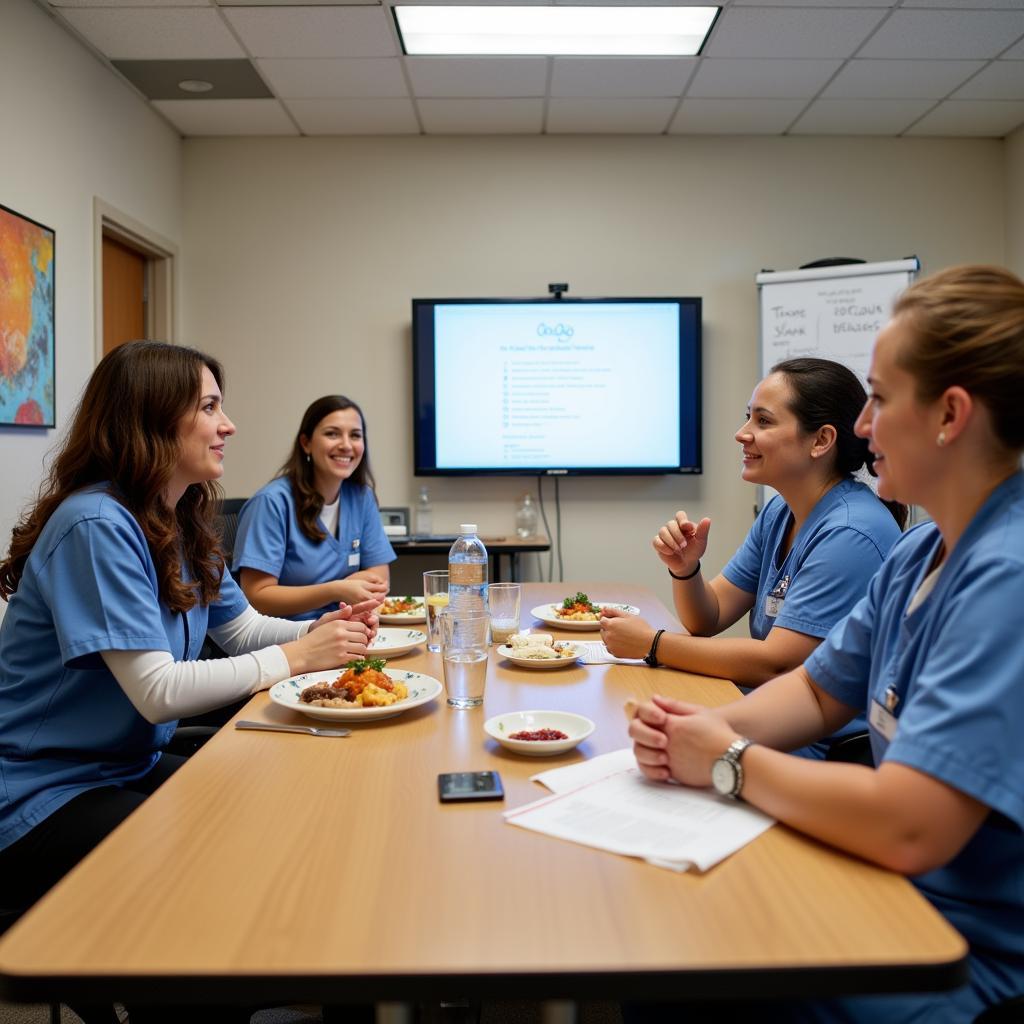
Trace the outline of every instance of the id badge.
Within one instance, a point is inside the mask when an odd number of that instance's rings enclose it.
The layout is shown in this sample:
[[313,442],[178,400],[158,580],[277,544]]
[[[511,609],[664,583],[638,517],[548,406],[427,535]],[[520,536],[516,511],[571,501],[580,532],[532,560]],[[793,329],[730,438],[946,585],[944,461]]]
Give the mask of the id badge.
[[888,742],[892,742],[896,735],[898,727],[898,720],[895,715],[876,700],[872,700],[869,715],[869,722]]
[[776,618],[783,608],[785,600],[774,595],[770,594],[765,598],[765,615],[771,618]]
[[347,562],[349,567],[358,567],[360,564],[360,555],[358,551],[356,551],[349,554]]

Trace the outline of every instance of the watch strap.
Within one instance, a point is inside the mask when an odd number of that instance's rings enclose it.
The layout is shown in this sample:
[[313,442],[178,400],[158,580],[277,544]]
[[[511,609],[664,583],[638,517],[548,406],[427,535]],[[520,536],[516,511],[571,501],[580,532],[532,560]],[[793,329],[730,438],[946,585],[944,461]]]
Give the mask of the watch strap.
[[735,773],[735,781],[733,789],[729,795],[740,800],[744,779],[744,773],[740,761],[746,750],[752,745],[753,741],[745,737],[740,737],[732,742],[721,758],[733,766]]

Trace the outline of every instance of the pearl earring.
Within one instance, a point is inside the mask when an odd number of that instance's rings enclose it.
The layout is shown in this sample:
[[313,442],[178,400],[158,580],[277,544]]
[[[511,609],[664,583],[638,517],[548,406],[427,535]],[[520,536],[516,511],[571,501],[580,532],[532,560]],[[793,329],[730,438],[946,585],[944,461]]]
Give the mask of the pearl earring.
[[[307,452],[305,455],[305,459],[307,463],[311,463],[311,457],[310,453]],[[940,443],[944,443],[944,439],[943,437],[943,442]]]
[[936,439],[937,446],[942,447],[946,444],[946,436],[944,431],[940,431]]

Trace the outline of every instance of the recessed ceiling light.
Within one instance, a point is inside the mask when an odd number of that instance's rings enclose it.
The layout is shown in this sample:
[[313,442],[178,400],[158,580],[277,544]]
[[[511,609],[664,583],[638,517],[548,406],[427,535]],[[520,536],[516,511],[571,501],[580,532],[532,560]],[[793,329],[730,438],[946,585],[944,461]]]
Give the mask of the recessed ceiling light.
[[395,6],[393,10],[406,55],[517,55],[690,56],[699,52],[720,9],[715,6],[688,7],[510,6]]
[[194,93],[204,93],[214,90],[214,84],[208,81],[188,79],[178,82],[178,88],[185,92]]

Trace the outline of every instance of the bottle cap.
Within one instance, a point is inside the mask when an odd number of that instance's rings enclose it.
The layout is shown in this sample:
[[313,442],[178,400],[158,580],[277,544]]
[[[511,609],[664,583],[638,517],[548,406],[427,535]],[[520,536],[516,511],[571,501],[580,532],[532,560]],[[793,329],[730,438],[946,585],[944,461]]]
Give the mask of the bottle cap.
[[477,524],[461,524],[459,528],[461,534],[475,534],[477,530]]

